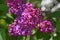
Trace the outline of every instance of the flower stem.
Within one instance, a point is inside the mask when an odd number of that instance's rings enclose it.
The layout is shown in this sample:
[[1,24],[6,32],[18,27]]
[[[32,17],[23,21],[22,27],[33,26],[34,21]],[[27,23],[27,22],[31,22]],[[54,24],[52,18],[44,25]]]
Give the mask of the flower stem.
[[29,34],[26,38],[26,40],[30,40],[30,37]]
[[26,37],[24,35],[23,40],[26,40]]

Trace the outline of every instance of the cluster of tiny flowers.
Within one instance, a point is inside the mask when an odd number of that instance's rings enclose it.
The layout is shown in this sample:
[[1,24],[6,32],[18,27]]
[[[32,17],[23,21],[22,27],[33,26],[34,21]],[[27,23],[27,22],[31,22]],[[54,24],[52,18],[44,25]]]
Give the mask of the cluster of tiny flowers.
[[49,32],[49,33],[53,32],[53,27],[52,22],[48,20],[43,20],[45,21],[40,22],[40,29],[38,29],[42,32],[47,32],[45,33]]
[[12,14],[20,15],[24,10],[26,6],[25,5],[24,3],[23,5],[23,0],[7,0],[7,5],[9,8],[9,13]]
[[13,14],[11,13],[13,13],[19,16],[17,16],[17,17],[12,24],[9,25],[9,34],[12,35],[18,36],[19,35],[27,36],[28,35],[32,35],[33,29],[37,29],[38,24],[40,24],[39,30],[43,32],[52,32],[53,30],[53,26],[51,22],[46,20],[42,21],[42,13],[40,9],[38,8],[33,8],[32,4],[28,3],[24,4],[21,2],[24,0],[9,0],[7,4],[8,4],[9,9],[9,13]]
[[[15,19],[13,23],[9,25],[10,29],[9,30],[9,34],[15,36],[13,35],[17,36],[21,35],[25,36],[33,34],[32,33],[32,25],[26,23],[22,21],[24,19],[18,20],[20,19]],[[19,21],[20,21],[20,22],[19,23]]]
[[35,9],[31,6],[33,5],[29,3],[26,3],[26,7],[27,6],[25,10],[22,12],[21,16],[18,16],[13,23],[8,26],[10,27],[9,34],[14,35],[24,35],[24,36],[28,35],[32,35],[32,30],[37,27],[38,24],[41,19],[41,10],[39,9]]

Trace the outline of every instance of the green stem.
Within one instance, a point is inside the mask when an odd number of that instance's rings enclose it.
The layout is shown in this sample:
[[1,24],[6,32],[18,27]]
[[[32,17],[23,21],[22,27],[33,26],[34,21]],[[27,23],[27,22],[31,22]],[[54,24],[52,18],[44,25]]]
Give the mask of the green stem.
[[26,38],[26,40],[30,40],[30,37],[29,34]]
[[37,40],[36,36],[34,34],[33,39],[36,40]]
[[26,40],[26,37],[24,35],[23,40]]

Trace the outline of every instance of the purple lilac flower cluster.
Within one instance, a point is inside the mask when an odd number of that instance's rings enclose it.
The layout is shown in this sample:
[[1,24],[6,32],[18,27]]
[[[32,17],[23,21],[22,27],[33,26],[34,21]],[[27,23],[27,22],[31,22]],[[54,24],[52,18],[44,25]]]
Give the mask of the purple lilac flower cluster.
[[9,8],[9,13],[12,14],[21,15],[21,14],[24,10],[26,6],[25,5],[24,3],[23,5],[23,0],[7,0],[7,5]]
[[[32,25],[28,23],[28,24],[22,21],[24,19],[18,20],[20,19],[15,19],[13,23],[9,25],[10,29],[9,30],[9,34],[12,35],[18,36],[19,35],[23,35],[24,36],[33,34],[32,33]],[[20,22],[19,23],[19,21],[20,21]]]
[[48,20],[43,20],[45,21],[40,22],[40,29],[38,29],[42,32],[51,32],[49,33],[53,32],[53,27],[52,22]]
[[32,35],[32,33],[33,31],[31,30],[36,29],[37,29],[38,24],[41,26],[39,28],[40,32],[52,32],[53,30],[53,26],[51,22],[47,20],[42,21],[42,13],[40,9],[38,8],[33,8],[32,4],[29,3],[23,4],[21,0],[8,0],[8,4],[7,2],[9,9],[9,13],[13,14],[11,13],[13,13],[19,16],[17,16],[17,17],[12,24],[9,25],[9,34],[12,35],[18,36],[19,35],[27,36],[28,35]]
[[26,3],[26,7],[27,6],[25,10],[22,12],[21,16],[18,16],[13,23],[9,25],[10,27],[9,33],[12,35],[22,35],[26,36],[27,35],[31,35],[32,34],[32,30],[37,27],[38,24],[41,18],[41,10],[39,9],[35,9],[31,6],[33,5],[29,3]]

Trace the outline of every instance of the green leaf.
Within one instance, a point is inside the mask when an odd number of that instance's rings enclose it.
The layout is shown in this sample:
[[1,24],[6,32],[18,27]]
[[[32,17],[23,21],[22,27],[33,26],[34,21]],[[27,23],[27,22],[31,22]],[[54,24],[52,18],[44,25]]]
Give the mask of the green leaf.
[[30,2],[33,2],[37,0],[35,0],[30,0]]
[[8,10],[8,9],[7,5],[3,4],[0,4],[0,10],[4,11],[2,12],[7,12]]
[[60,32],[60,11],[57,11],[49,15],[48,16],[53,19],[54,23],[54,27],[56,27],[56,31]]
[[6,40],[5,29],[0,28],[0,40]]
[[0,4],[5,4],[6,1],[2,0],[0,0]]
[[49,33],[43,33],[43,39],[45,40],[49,40],[51,36],[50,35]]
[[35,34],[36,32],[36,30],[34,28],[32,31],[32,34]]
[[39,39],[43,38],[43,34],[38,31],[37,30],[36,34],[35,34],[37,39]]
[[6,21],[4,19],[0,19],[0,26],[3,26],[1,27],[6,26]]
[[3,39],[1,35],[0,33],[0,40],[4,40]]
[[15,19],[10,15],[12,14],[7,13],[6,16],[12,19]]
[[52,40],[60,40],[60,33],[57,32],[57,36],[52,38],[54,39]]
[[58,22],[57,20],[56,27],[56,31],[59,32],[60,32],[60,18]]

